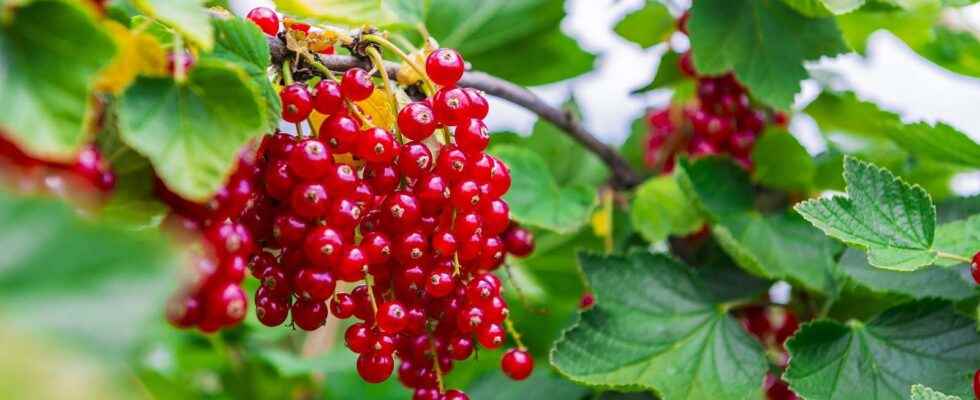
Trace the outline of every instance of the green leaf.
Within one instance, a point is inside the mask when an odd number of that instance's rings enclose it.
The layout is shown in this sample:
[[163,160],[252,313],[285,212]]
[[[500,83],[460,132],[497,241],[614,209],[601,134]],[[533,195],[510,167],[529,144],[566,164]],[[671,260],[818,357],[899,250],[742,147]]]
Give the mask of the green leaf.
[[[963,258],[969,259],[980,250],[980,213],[963,220],[956,221],[941,225],[936,230],[934,248],[938,251],[948,254],[956,255]],[[955,261],[941,260],[936,263],[942,265],[953,265],[959,263]]]
[[170,209],[157,196],[154,186],[154,173],[149,160],[141,156],[123,143],[118,132],[116,112],[109,110],[105,117],[105,129],[96,136],[101,153],[113,155],[112,167],[116,174],[116,183],[107,202],[98,209],[98,217],[101,222],[138,230],[157,228]]
[[260,89],[265,100],[265,104],[267,120],[267,130],[273,131],[278,127],[281,111],[281,106],[278,94],[270,82],[266,72],[269,66],[270,58],[268,43],[264,34],[254,23],[237,18],[227,19],[228,20],[214,19],[215,41],[214,56],[230,61],[243,68],[252,78],[252,82]]
[[370,25],[381,27],[413,27],[423,22],[430,2],[429,0],[274,0],[280,10],[291,15],[319,19],[329,22],[353,26]]
[[212,27],[208,20],[208,12],[204,6],[202,0],[132,0],[134,4],[145,14],[161,21],[169,25],[193,42],[205,50],[211,50],[214,43],[212,36]]
[[639,186],[636,190],[631,209],[631,220],[633,225],[647,241],[654,243],[664,240],[670,235],[683,235],[697,231],[703,224],[701,217],[694,208],[690,206],[690,201],[680,188],[677,182],[673,176],[661,176],[651,179]]
[[467,390],[467,394],[473,399],[517,400],[550,398],[555,399],[579,399],[588,393],[585,389],[572,383],[553,375],[544,368],[537,368],[531,376],[525,380],[516,382],[499,373],[492,373],[479,380]]
[[226,61],[203,57],[190,72],[185,83],[177,83],[168,78],[141,78],[125,92],[120,100],[120,129],[123,140],[151,161],[156,171],[170,189],[192,201],[206,201],[221,186],[233,168],[238,151],[251,139],[259,136],[265,131],[267,119],[261,95],[252,83],[252,79],[241,69]]
[[917,5],[904,8],[890,7],[877,7],[871,10],[866,7],[859,12],[855,12],[839,16],[837,20],[845,40],[851,47],[860,53],[865,53],[867,40],[874,32],[881,30],[887,30],[892,33],[913,48],[918,48],[934,38],[932,31],[942,9],[935,1],[914,1]]
[[788,109],[793,103],[795,94],[800,91],[800,82],[809,76],[803,66],[803,62],[845,53],[847,49],[833,18],[808,18],[801,15],[780,1],[736,0],[698,0],[693,6],[689,26],[694,63],[698,71],[705,74],[719,74],[733,70],[739,81],[745,84],[756,98],[768,105],[781,109]]
[[573,232],[586,223],[597,203],[596,191],[594,187],[577,183],[565,186],[559,186],[543,158],[530,150],[510,145],[494,147],[494,154],[507,164],[511,169],[512,185],[505,198],[511,206],[512,217],[520,223],[542,228],[561,233]]
[[916,384],[911,386],[911,400],[961,400],[961,398],[956,396],[949,396],[919,384]]
[[953,31],[947,28],[939,26],[933,28],[934,38],[916,49],[919,54],[940,66],[956,73],[980,78],[980,41],[972,33]]
[[834,13],[828,9],[823,0],[781,0],[785,3],[801,14],[812,18],[832,16]]
[[840,246],[809,225],[802,219],[788,211],[766,215],[754,210],[754,194],[746,172],[738,167],[729,159],[717,157],[706,157],[692,163],[686,160],[679,161],[678,176],[680,186],[709,219],[713,221],[712,232],[716,240],[740,267],[758,276],[775,279],[787,279],[813,290],[823,292],[835,292],[836,278],[834,257]]
[[678,399],[757,399],[762,397],[761,381],[767,367],[760,345],[745,332],[693,274],[691,269],[664,256],[645,253],[635,253],[628,256],[580,255],[580,263],[594,291],[596,302],[595,306],[581,315],[580,321],[557,342],[551,355],[551,363],[565,376],[575,382],[605,389],[654,390],[661,398]]
[[798,204],[795,208],[806,220],[829,235],[846,243],[868,249],[869,263],[880,268],[908,271],[932,264],[937,257],[932,247],[935,230],[935,209],[928,194],[920,186],[911,186],[884,169],[848,156],[844,166],[844,177],[847,184],[847,197],[841,196],[811,200]]
[[970,377],[980,361],[980,339],[975,328],[975,321],[956,313],[951,303],[935,300],[924,300],[899,306],[886,311],[866,324],[852,320],[847,325],[825,320],[806,324],[786,345],[790,355],[790,365],[783,376],[790,384],[791,389],[803,398],[824,399],[857,399],[878,400],[907,398],[911,385],[920,383],[954,395],[971,396]]
[[617,23],[614,29],[616,33],[626,39],[635,43],[644,48],[648,48],[658,43],[666,41],[675,29],[675,19],[663,3],[653,0],[647,0],[643,7],[627,15]]
[[635,94],[644,93],[653,90],[664,88],[672,88],[678,84],[686,81],[678,66],[679,64],[679,55],[672,51],[667,51],[660,59],[654,78],[652,82],[630,93]]
[[[535,86],[571,78],[591,70],[596,56],[582,50],[576,41],[563,34],[559,25],[564,16],[564,2],[560,0],[433,0],[426,21],[426,26],[443,47],[455,47],[474,68],[503,78],[524,86]],[[526,62],[531,59],[548,60],[542,63]]]
[[931,297],[953,300],[962,300],[972,297],[975,293],[972,283],[964,279],[963,271],[968,267],[956,268],[932,268],[909,272],[887,270],[871,266],[862,252],[855,249],[847,249],[839,261],[841,272],[849,277],[856,283],[868,288],[876,293],[899,294],[910,298],[919,299]]
[[[539,119],[533,127],[531,135],[526,138],[508,143],[534,151],[544,159],[559,186],[564,186],[576,183],[598,186],[607,180],[609,174],[607,168],[595,154],[587,150],[561,130],[549,122]],[[577,104],[572,100],[565,103],[564,108],[576,118],[580,115]]]
[[803,191],[812,186],[816,173],[816,167],[812,158],[806,150],[796,139],[786,131],[770,129],[765,132],[755,145],[752,152],[752,157],[755,167],[753,171],[753,179],[762,184],[774,188],[792,191]]
[[72,161],[79,148],[91,138],[86,132],[86,123],[93,113],[90,100],[99,71],[108,65],[116,51],[116,45],[90,14],[74,2],[52,1],[35,1],[29,4],[12,9],[12,20],[0,22],[0,110],[0,131],[24,148],[28,153],[48,159]]
[[620,153],[629,163],[632,168],[639,173],[645,173],[648,168],[645,161],[645,152],[647,139],[649,135],[649,126],[646,114],[643,114],[632,122],[629,136],[619,148]]

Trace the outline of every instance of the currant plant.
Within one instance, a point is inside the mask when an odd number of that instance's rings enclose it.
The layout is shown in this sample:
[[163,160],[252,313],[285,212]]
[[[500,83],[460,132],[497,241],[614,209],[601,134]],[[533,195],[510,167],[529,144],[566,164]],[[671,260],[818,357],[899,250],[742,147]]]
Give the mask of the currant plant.
[[[121,397],[196,398],[461,399],[980,399],[980,341],[976,285],[980,284],[980,200],[966,195],[980,168],[980,144],[948,123],[917,122],[867,100],[862,87],[831,76],[818,61],[843,54],[862,58],[871,32],[887,28],[925,60],[958,74],[976,77],[977,38],[956,17],[971,1],[696,0],[690,3],[645,1],[615,25],[615,32],[637,46],[664,52],[649,85],[637,90],[650,105],[618,150],[595,134],[580,88],[558,108],[518,85],[552,84],[593,70],[596,59],[560,29],[567,5],[562,0],[284,1],[232,15],[239,2],[138,0],[22,0],[0,2],[0,241],[10,257],[0,257],[1,341],[8,369],[0,368],[0,392],[19,398],[59,398],[69,389],[83,397],[115,398],[113,390],[96,393],[60,382],[102,382],[123,365]],[[503,100],[539,117],[529,134],[491,132]],[[92,368],[51,357],[64,347]],[[65,368],[83,378],[65,380]]]

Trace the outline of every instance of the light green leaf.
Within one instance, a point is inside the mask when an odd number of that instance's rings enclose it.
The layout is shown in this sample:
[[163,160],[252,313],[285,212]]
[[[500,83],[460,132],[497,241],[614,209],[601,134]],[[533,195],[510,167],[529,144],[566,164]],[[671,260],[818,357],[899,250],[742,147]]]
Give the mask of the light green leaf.
[[933,38],[932,28],[936,23],[942,8],[934,0],[914,1],[910,4],[900,7],[879,6],[872,9],[870,5],[859,12],[853,12],[837,17],[838,24],[848,45],[860,53],[866,50],[867,39],[875,32],[881,30],[887,30],[913,48],[918,48]]
[[921,55],[940,66],[956,73],[980,78],[980,39],[968,32],[958,32],[940,26],[933,29],[934,37],[932,41],[924,44],[916,49]]
[[144,14],[159,20],[169,25],[196,44],[205,50],[211,50],[214,43],[212,36],[212,27],[208,20],[209,16],[202,0],[132,0],[134,5],[138,7]]
[[261,95],[245,72],[231,63],[213,58],[202,58],[190,72],[185,83],[176,83],[168,78],[141,78],[122,95],[120,106],[120,129],[123,140],[140,153],[150,159],[156,171],[170,189],[192,201],[206,201],[222,185],[234,166],[237,153],[250,139],[260,136],[266,128],[266,110]]
[[635,43],[644,48],[648,48],[658,43],[666,41],[675,29],[675,19],[664,4],[655,0],[647,0],[643,7],[627,15],[617,23],[614,29],[616,33],[626,39]]
[[812,158],[806,150],[796,139],[786,131],[769,129],[759,139],[753,148],[752,157],[755,167],[753,171],[753,179],[764,185],[779,189],[801,191],[806,190],[812,186],[816,173],[816,167]]
[[851,157],[845,157],[844,176],[847,186],[847,197],[841,196],[811,200],[798,204],[795,208],[805,219],[829,235],[846,243],[868,249],[869,263],[880,268],[909,271],[935,262],[936,255],[932,248],[935,230],[935,209],[929,196],[921,187],[909,185],[886,170]]
[[919,384],[916,384],[911,386],[911,396],[910,400],[961,400],[961,398],[956,396],[948,396],[932,389]]
[[[937,251],[958,256],[964,258],[969,259],[980,250],[980,214],[961,220],[941,225],[936,230],[934,247]],[[937,262],[937,264],[944,265],[954,265],[958,262],[943,259]]]
[[370,25],[381,27],[413,27],[420,23],[424,20],[430,0],[274,0],[280,10],[294,16],[320,19],[329,22],[353,26]]
[[915,271],[892,271],[874,267],[869,264],[866,257],[860,250],[847,249],[839,261],[840,271],[857,283],[877,293],[892,294],[898,294],[917,299],[932,297],[953,300],[963,300],[975,295],[972,283],[964,279],[963,271],[968,267],[954,268],[932,268]]
[[812,18],[832,16],[834,13],[828,9],[823,0],[781,0],[785,3],[803,15]]
[[661,255],[635,253],[628,256],[580,255],[580,263],[594,291],[596,302],[594,308],[582,314],[579,322],[556,343],[551,355],[551,363],[564,375],[575,382],[601,388],[654,390],[663,399],[757,399],[762,397],[761,381],[767,367],[761,348],[716,301],[690,268]]
[[90,14],[74,2],[54,1],[35,1],[29,4],[12,9],[12,20],[0,23],[0,110],[0,131],[30,153],[48,159],[71,161],[81,146],[91,138],[86,132],[86,125],[93,111],[90,100],[98,73],[110,63],[116,51],[116,45]]
[[886,311],[866,324],[852,320],[846,325],[826,320],[806,324],[786,345],[790,354],[790,365],[783,376],[790,384],[791,389],[803,398],[822,399],[852,399],[877,400],[906,399],[912,384],[920,383],[954,395],[971,396],[970,377],[980,361],[980,338],[976,331],[974,321],[957,313],[951,303],[936,300],[925,300],[898,306]]
[[[598,186],[608,179],[608,169],[596,155],[586,149],[560,129],[549,122],[539,119],[533,127],[531,135],[525,139],[516,141],[512,144],[532,150],[543,158],[560,186],[564,186],[576,183]],[[574,101],[570,100],[564,104],[563,108],[576,118],[580,118],[579,108]]]
[[594,187],[577,183],[566,186],[559,186],[542,157],[530,150],[510,145],[494,147],[494,154],[507,164],[511,169],[512,185],[505,198],[511,206],[512,217],[520,223],[547,229],[561,233],[573,232],[586,223],[597,203],[596,191]]
[[116,184],[109,195],[109,199],[98,210],[99,221],[136,230],[153,229],[159,226],[169,209],[157,196],[154,186],[154,173],[150,162],[123,143],[117,129],[116,112],[110,111],[105,122],[106,129],[99,133],[96,138],[99,148],[103,154],[113,154],[112,166],[116,174]]
[[673,87],[679,83],[684,82],[685,77],[681,72],[678,66],[680,56],[676,53],[672,51],[668,51],[660,59],[658,65],[653,81],[645,86],[630,92],[634,94],[642,93],[663,88],[669,88]]
[[645,160],[645,152],[647,139],[649,135],[649,126],[646,114],[643,114],[632,122],[629,135],[619,149],[620,154],[626,159],[634,170],[641,174],[648,171]]
[[[571,78],[591,70],[596,56],[582,50],[576,41],[563,34],[560,29],[560,23],[565,14],[563,0],[433,0],[426,21],[426,26],[443,47],[456,48],[474,68],[506,79],[524,86],[540,85]],[[533,59],[549,61],[542,63],[526,62]]]
[[696,209],[690,206],[690,201],[680,188],[673,176],[660,176],[647,181],[637,188],[634,197],[631,210],[631,219],[633,225],[647,241],[654,243],[664,240],[670,235],[685,235],[696,231],[704,224]]
[[215,31],[215,41],[214,56],[230,61],[243,68],[252,78],[253,83],[260,89],[265,100],[265,104],[267,120],[267,130],[273,131],[278,127],[281,111],[281,106],[278,94],[270,82],[267,73],[270,61],[270,55],[267,41],[265,36],[256,24],[237,18],[223,20],[217,19],[213,20]]
[[588,392],[579,386],[555,376],[544,368],[536,368],[534,374],[525,380],[516,382],[499,373],[492,373],[479,380],[467,390],[467,394],[473,399],[517,400],[530,399],[580,399]]
[[803,62],[844,53],[848,50],[833,18],[807,18],[780,1],[734,0],[698,0],[693,6],[689,26],[694,63],[698,71],[705,74],[720,74],[734,69],[736,77],[749,88],[754,97],[771,106],[787,110],[793,103],[795,94],[800,91],[800,82],[809,76],[803,66]]

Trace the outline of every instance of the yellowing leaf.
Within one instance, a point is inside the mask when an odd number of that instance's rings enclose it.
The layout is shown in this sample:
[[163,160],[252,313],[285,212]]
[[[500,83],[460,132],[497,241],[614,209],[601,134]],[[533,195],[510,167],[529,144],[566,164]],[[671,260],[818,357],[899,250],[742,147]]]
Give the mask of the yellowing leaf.
[[115,93],[119,93],[128,86],[139,74],[155,76],[166,74],[166,54],[158,42],[153,36],[143,33],[134,33],[118,22],[107,20],[105,24],[119,50],[112,63],[102,71],[96,85],[98,90]]
[[377,88],[368,99],[356,103],[361,109],[363,113],[375,126],[390,130],[395,125],[395,117],[390,98],[384,90]]

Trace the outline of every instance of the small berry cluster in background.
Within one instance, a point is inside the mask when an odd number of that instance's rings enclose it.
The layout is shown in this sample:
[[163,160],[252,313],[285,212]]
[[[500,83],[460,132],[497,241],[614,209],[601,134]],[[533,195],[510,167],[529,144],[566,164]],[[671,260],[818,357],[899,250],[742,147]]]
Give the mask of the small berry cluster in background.
[[[746,89],[737,80],[731,72],[717,77],[701,75],[695,70],[690,50],[679,57],[677,67],[686,78],[696,80],[696,98],[686,104],[673,104],[663,109],[651,111],[648,115],[649,135],[645,143],[645,161],[648,167],[659,173],[670,173],[674,167],[677,154],[685,153],[692,157],[722,154],[728,154],[742,167],[748,170],[752,169],[751,153],[756,140],[769,124],[786,127],[787,119],[785,114],[753,105]],[[688,14],[684,13],[677,21],[679,32],[687,34],[686,23]]]
[[[789,362],[789,356],[785,347],[785,343],[799,328],[799,322],[794,312],[788,308],[775,306],[761,306],[757,305],[740,309],[736,314],[744,329],[760,342],[767,351],[773,362],[781,370],[786,368]],[[799,398],[789,388],[787,383],[771,372],[766,375],[763,385],[768,400],[796,400]]]
[[[518,381],[530,376],[534,363],[510,323],[500,281],[492,272],[501,266],[507,254],[523,257],[534,251],[534,235],[511,220],[508,203],[502,198],[512,183],[506,164],[485,152],[490,140],[483,120],[490,108],[480,91],[456,86],[464,71],[464,60],[454,49],[435,49],[426,58],[425,71],[437,90],[429,97],[403,105],[394,118],[398,125],[395,133],[365,120],[356,103],[367,99],[376,91],[371,75],[362,68],[351,68],[336,80],[329,75],[311,87],[307,83],[286,81],[281,91],[282,119],[292,123],[306,122],[314,111],[326,116],[314,136],[300,137],[280,132],[265,136],[259,145],[242,151],[236,171],[209,204],[190,203],[158,184],[158,195],[173,208],[166,225],[175,231],[203,233],[206,250],[195,260],[195,277],[169,302],[168,317],[175,326],[210,332],[240,323],[247,311],[247,297],[241,286],[247,270],[262,283],[254,295],[256,317],[267,326],[279,326],[290,320],[293,327],[313,331],[324,324],[329,314],[341,319],[358,318],[345,332],[346,347],[359,355],[356,366],[361,377],[371,384],[387,380],[395,371],[395,358],[399,359],[397,378],[414,391],[414,399],[467,399],[463,391],[442,389],[442,376],[452,370],[454,362],[471,358],[478,345],[491,350],[503,346],[509,330],[519,346],[507,351],[500,362],[503,373]],[[279,35],[279,17],[270,10],[258,8],[247,16],[268,35]],[[285,33],[310,30],[309,25],[292,23]],[[343,281],[354,286],[349,292],[337,291]],[[442,132],[442,143],[433,135]]]
[[94,144],[86,145],[72,162],[59,162],[43,160],[29,155],[14,143],[6,138],[0,132],[0,182],[5,182],[5,186],[24,193],[48,193],[78,201],[90,197],[97,200],[113,190],[116,182],[116,176],[109,162]]

